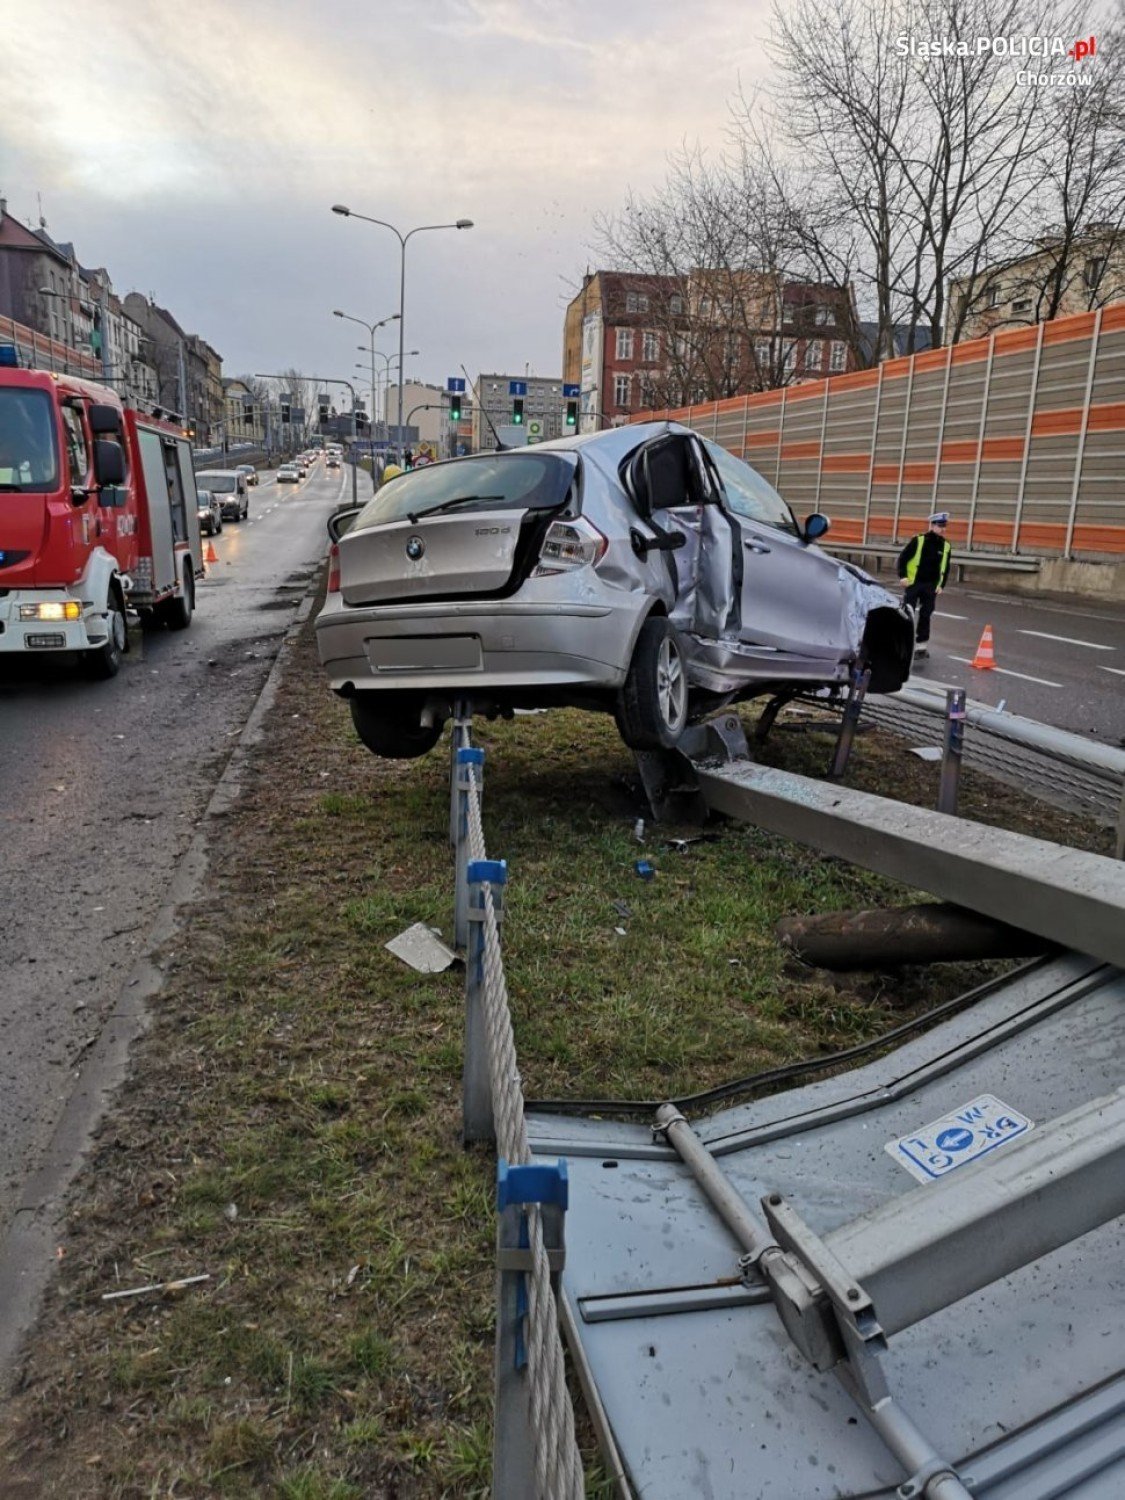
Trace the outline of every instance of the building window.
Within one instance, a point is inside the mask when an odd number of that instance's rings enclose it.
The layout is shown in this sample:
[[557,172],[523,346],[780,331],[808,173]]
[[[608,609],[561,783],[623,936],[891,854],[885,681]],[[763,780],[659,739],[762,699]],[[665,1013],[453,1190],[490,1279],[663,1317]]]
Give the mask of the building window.
[[634,335],[632,329],[619,327],[616,331],[615,357],[619,360],[627,360],[633,358]]
[[649,300],[647,296],[636,292],[627,292],[626,297],[626,313],[636,313],[647,312],[649,305]]
[[823,364],[822,343],[818,340],[812,340],[807,343],[805,351],[804,366],[807,371],[814,372],[820,372]]
[[678,295],[674,295],[670,298],[669,309],[672,315],[681,315],[684,310],[683,298]]
[[1000,288],[994,284],[988,290],[987,303],[988,308],[993,309],[997,308],[1000,304]]
[[1019,315],[1030,313],[1032,306],[1032,302],[1030,298],[1018,300],[1013,302],[1012,307],[1013,313]]
[[614,381],[614,401],[616,406],[629,408],[631,402],[631,377],[627,375],[617,375]]
[[830,369],[832,373],[840,373],[845,371],[847,366],[847,347],[843,342],[833,341],[831,346],[830,361]]
[[768,371],[771,361],[771,344],[769,339],[760,338],[755,340],[754,347],[755,359],[760,371]]
[[660,343],[658,333],[653,331],[645,331],[643,335],[642,354],[643,362],[654,363],[660,359]]
[[834,321],[832,307],[827,304],[816,304],[814,321],[817,326],[826,326],[830,324]]
[[702,317],[710,317],[712,310],[712,299],[709,297],[704,297],[700,300],[699,307],[699,312]]
[[1107,260],[1103,257],[1094,257],[1087,261],[1084,273],[1085,282],[1088,288],[1096,289],[1102,278]]
[[786,374],[792,374],[795,368],[796,360],[797,345],[795,340],[785,340],[783,346],[783,369]]

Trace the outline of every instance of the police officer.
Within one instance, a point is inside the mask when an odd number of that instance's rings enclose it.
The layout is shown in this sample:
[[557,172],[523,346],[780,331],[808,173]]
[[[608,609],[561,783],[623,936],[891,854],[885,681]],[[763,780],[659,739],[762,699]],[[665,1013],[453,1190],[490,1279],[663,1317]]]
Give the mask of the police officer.
[[897,574],[906,584],[904,601],[917,610],[916,656],[927,657],[930,623],[937,599],[947,581],[952,549],[945,536],[950,517],[948,512],[942,511],[929,516],[929,530],[914,536],[897,558]]

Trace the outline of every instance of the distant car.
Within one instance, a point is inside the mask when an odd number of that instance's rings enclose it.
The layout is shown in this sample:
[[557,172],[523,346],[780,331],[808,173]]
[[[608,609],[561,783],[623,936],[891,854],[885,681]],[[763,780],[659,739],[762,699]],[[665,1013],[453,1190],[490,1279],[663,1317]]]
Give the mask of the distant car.
[[255,466],[251,464],[243,464],[237,466],[237,471],[245,475],[247,484],[251,486],[257,486],[259,482],[258,472]]
[[299,482],[302,476],[299,467],[294,463],[286,463],[279,467],[276,477],[277,484]]
[[340,460],[338,456],[334,454],[329,454],[326,459],[326,467],[329,469],[336,469],[340,468]]
[[239,522],[248,516],[247,480],[245,474],[236,469],[197,472],[196,477],[199,486],[214,492],[218,497],[222,510],[222,518]]
[[456,698],[469,698],[476,712],[559,705],[609,710],[632,749],[672,748],[689,723],[738,700],[846,688],[856,668],[870,669],[869,692],[896,692],[909,674],[914,644],[913,613],[866,573],[813,545],[830,524],[819,512],[800,523],[770,484],[751,466],[685,427],[660,421],[430,465],[392,478],[360,509],[339,511],[328,524],[333,550],[327,599],[316,621],[318,651],[333,690],[347,699],[360,740],[377,755],[410,759],[434,747]]
[[214,536],[222,531],[223,523],[222,508],[218,497],[213,491],[201,488],[197,490],[197,505],[200,530],[209,536]]

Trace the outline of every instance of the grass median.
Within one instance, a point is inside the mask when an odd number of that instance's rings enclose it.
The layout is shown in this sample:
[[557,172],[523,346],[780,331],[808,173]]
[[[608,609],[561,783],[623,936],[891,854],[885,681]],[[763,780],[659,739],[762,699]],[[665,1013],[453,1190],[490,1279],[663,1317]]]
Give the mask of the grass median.
[[[417,920],[451,931],[452,899],[446,750],[414,763],[378,762],[358,745],[345,709],[326,693],[309,624],[298,639],[238,802],[213,825],[208,885],[164,957],[166,983],[124,1089],[72,1194],[58,1277],[5,1417],[0,1490],[7,1497],[268,1496],[288,1500],[485,1495],[489,1479],[494,1223],[490,1153],[462,1150],[458,1129],[464,982],[460,971],[420,976],[384,950],[384,942]],[[651,826],[641,849],[633,825],[644,814],[632,760],[608,718],[561,712],[476,727],[487,754],[483,821],[490,855],[509,860],[504,946],[521,1070],[528,1096],[667,1097],[867,1039],[988,976],[988,965],[957,965],[835,978],[788,964],[771,932],[781,914],[908,901],[915,893],[756,830],[726,823],[681,852]],[[1101,849],[1107,836],[966,772],[961,805],[970,817]],[[906,755],[902,741],[871,732],[858,739],[848,783],[932,806],[937,772]],[[776,732],[763,759],[819,774],[831,750],[832,732],[810,722]],[[103,1301],[103,1294],[205,1275],[182,1290]],[[657,867],[650,883],[633,870],[642,854]],[[605,1486],[590,1445],[590,1493]]]

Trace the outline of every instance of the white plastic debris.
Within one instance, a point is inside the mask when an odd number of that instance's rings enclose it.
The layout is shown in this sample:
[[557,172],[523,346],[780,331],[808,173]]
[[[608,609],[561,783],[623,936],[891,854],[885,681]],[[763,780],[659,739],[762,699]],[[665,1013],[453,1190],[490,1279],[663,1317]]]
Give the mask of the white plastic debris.
[[435,973],[445,971],[456,960],[456,954],[424,923],[416,923],[385,944],[386,948],[418,972]]

